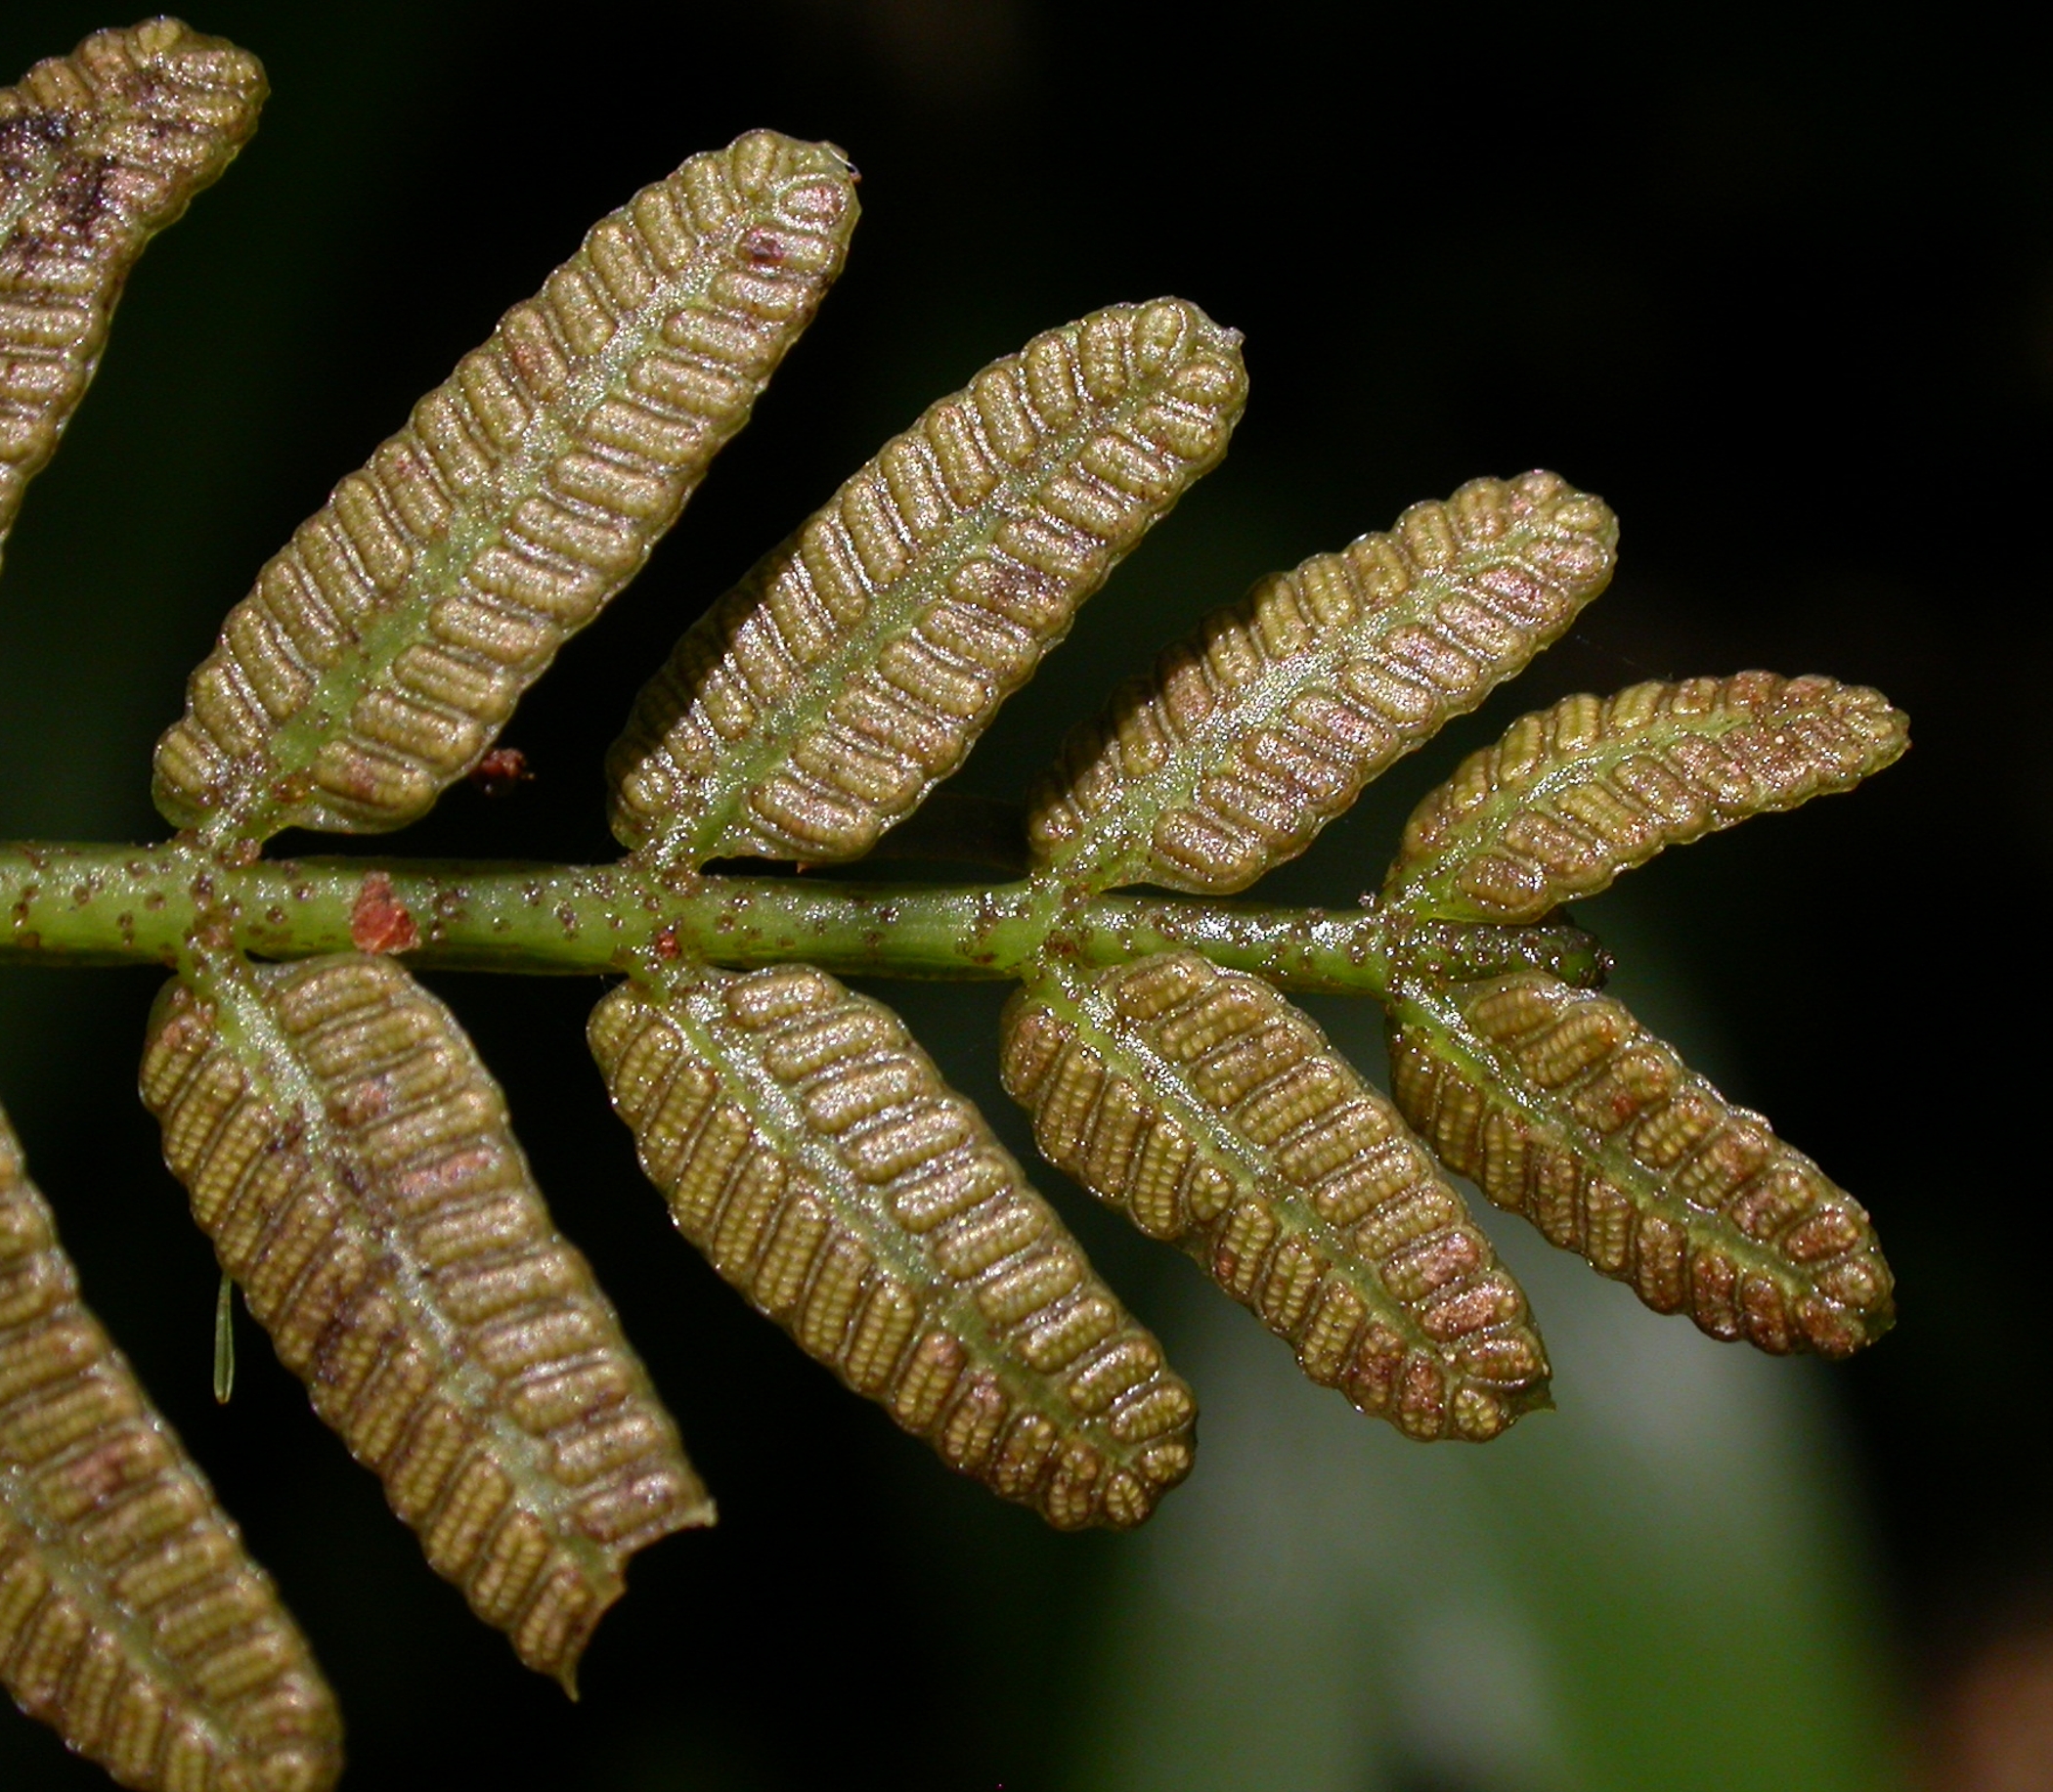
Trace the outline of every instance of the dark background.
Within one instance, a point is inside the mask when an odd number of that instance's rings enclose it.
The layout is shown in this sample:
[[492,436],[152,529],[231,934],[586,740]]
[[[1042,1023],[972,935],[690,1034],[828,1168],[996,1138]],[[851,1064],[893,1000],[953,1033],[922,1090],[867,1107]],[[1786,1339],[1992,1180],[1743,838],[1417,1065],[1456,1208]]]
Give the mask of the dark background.
[[[1622,575],[1566,643],[1381,787],[1278,888],[1339,904],[1374,883],[1409,803],[1512,716],[1568,690],[1751,666],[1876,683],[1911,714],[1915,751],[1867,790],[1672,854],[1583,916],[1634,955],[1620,986],[1873,1209],[1900,1280],[1900,1331],[1852,1366],[1772,1365],[1759,1456],[1724,1453],[1731,1511],[1804,1491],[1774,1596],[1818,1624],[1825,1669],[1788,1684],[1744,1607],[1763,1558],[1644,1510],[1652,1580],[1704,1573],[1730,1597],[1590,1617],[1576,1648],[1554,1635],[1616,1539],[1482,1534],[1477,1550],[1552,1563],[1551,1596],[1507,1570],[1551,1689],[1532,1746],[1474,1752],[1412,1728],[1371,1647],[1305,1706],[1311,1726],[1390,1712],[1321,1768],[1229,1764],[1183,1783],[1428,1788],[1774,1783],[1813,1741],[1845,1784],[2023,1785],[1975,1766],[2031,1721],[2053,1582],[2040,1456],[2042,896],[2053,827],[2044,770],[2046,446],[2053,414],[2053,149],[2034,58],[1947,8],[1910,31],[1850,28],[1841,10],[1746,22],[1701,9],[1623,22],[1584,10],[1251,8],[1217,29],[1178,7],[814,0],[723,9],[359,4],[334,12],[224,0],[193,20],[260,53],[275,90],[257,142],[138,271],[98,385],[10,540],[0,619],[0,835],[153,839],[146,761],[223,613],[269,552],[599,215],[689,154],[759,123],[840,142],[862,167],[865,213],[843,284],[651,569],[536,692],[508,731],[541,775],[504,805],[460,788],[394,852],[606,856],[597,765],[635,688],[685,621],[918,409],[1039,328],[1113,301],[1179,291],[1246,333],[1253,399],[1228,462],[1136,556],[970,764],[970,786],[1014,794],[1070,719],[1204,606],[1476,475],[1552,465],[1622,513]],[[597,1262],[722,1504],[721,1529],[654,1550],[598,1637],[574,1709],[465,1616],[245,1324],[238,1397],[218,1412],[206,1394],[214,1270],[129,1089],[154,973],[0,970],[0,1084],[95,1301],[284,1584],[346,1701],[356,1783],[643,1787],[1084,1786],[1203,1703],[1195,1667],[1145,1675],[1174,1627],[1126,1539],[1059,1539],[946,1474],[754,1317],[672,1237],[580,1046],[587,984],[441,978],[498,1071],[558,1215]],[[1268,1366],[1282,1348],[1227,1308],[1216,1349],[1187,1266],[1119,1231],[1045,1176],[1109,1275],[1172,1344]],[[1022,1140],[986,1063],[994,991],[924,991],[905,1006],[958,1080]],[[0,81],[112,20],[71,0],[22,0],[0,15]],[[0,1713],[0,1785],[102,1784],[28,1725]],[[1291,1614],[1277,1575],[1267,1620],[1306,1648],[1310,1686],[1355,1644]],[[1308,1410],[1372,1464],[1410,1448],[1320,1394]],[[1682,1325],[1630,1312],[1623,1349],[1723,1359]],[[1460,1649],[1428,1678],[1463,1713],[1508,1692]],[[1407,1541],[1346,1465],[1313,1500]],[[1541,1312],[1562,1359],[1559,1307],[1626,1297],[1580,1271]],[[1593,1422],[1564,1385],[1559,1450]],[[1231,1399],[1205,1435],[1236,1461]]]

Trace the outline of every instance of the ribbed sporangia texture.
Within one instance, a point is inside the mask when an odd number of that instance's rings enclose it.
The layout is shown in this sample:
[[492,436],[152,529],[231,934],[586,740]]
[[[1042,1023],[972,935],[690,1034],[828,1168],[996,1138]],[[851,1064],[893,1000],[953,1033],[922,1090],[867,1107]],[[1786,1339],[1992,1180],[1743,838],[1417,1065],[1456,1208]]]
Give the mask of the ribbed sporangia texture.
[[1074,729],[1030,802],[1029,837],[1036,864],[1099,889],[1141,880],[1195,893],[1235,893],[1301,852],[1392,761],[1414,749],[1558,637],[1612,575],[1617,523],[1604,503],[1541,471],[1507,482],[1485,478],[1405,511],[1394,528],[1259,582],[1239,603],[1209,613],[1191,635],[1163,650],[1151,676],[1127,681],[1101,717]]
[[162,1121],[165,1158],[191,1193],[195,1214],[286,1365],[308,1384],[316,1409],[383,1483],[394,1511],[418,1533],[431,1565],[461,1588],[480,1618],[508,1634],[524,1662],[566,1683],[602,1611],[621,1594],[626,1557],[668,1533],[712,1520],[712,1506],[585,1259],[555,1231],[508,1126],[502,1098],[448,1011],[388,958],[348,954],[266,968],[216,967],[202,999],[183,982],[169,984],[153,1015],[142,1070],[142,1094]]
[[1846,790],[1898,758],[1907,747],[1907,720],[1875,691],[1816,676],[1788,680],[1760,671],[1727,677],[1640,683],[1603,699],[1579,694],[1516,721],[1496,745],[1472,755],[1414,811],[1385,883],[1385,903],[1397,912],[1464,920],[1522,922],[1537,919],[1561,902],[1596,894],[1621,873],[1665,850],[1763,812],[1791,809],[1817,795]]
[[1475,1180],[1493,1202],[1529,1218],[1552,1243],[1580,1253],[1603,1274],[1630,1284],[1656,1312],[1687,1311],[1703,1331],[1722,1339],[1745,1338],[1772,1353],[1810,1348],[1838,1359],[1872,1341],[1893,1324],[1892,1280],[1863,1208],[1809,1160],[1775,1137],[1764,1117],[1730,1104],[1615,1001],[1532,972],[1463,986],[1432,999],[1431,1018],[1393,1025],[1389,1041],[1393,1087],[1401,1109],[1448,1165]]
[[80,1303],[74,1273],[56,1237],[50,1211],[26,1176],[12,1130],[0,1115],[0,1681],[22,1708],[128,1786],[185,1792],[321,1792],[340,1774],[340,1726],[331,1695],[269,1577],[245,1554],[239,1532],[93,1315]]
[[1137,1525],[1191,1466],[1195,1406],[1188,1388],[1165,1368],[1159,1345],[1127,1315],[971,1105],[950,1091],[891,1011],[807,966],[737,975],[701,971],[662,994],[630,983],[607,995],[593,1015],[589,1035],[617,1110],[633,1131],[644,1170],[669,1199],[676,1224],[725,1278],[853,1389],[872,1398],[956,1468],[1063,1527]]
[[1263,982],[1183,950],[1092,974],[1052,968],[1013,996],[1005,1015],[1001,1067],[1007,1090],[1031,1112],[1037,1144],[1050,1160],[1153,1236],[1180,1244],[1227,1290],[1292,1345],[1306,1374],[1417,1438],[1488,1439],[1546,1399],[1548,1362],[1521,1292],[1428,1155],[1391,1107],[1333,1051],[1313,1022]]
[[760,392],[839,271],[856,213],[852,172],[838,151],[759,131],[691,160],[593,227],[578,252],[478,348],[265,567],[189,684],[187,714],[157,745],[154,791],[167,819],[258,839],[289,824],[345,831],[390,830],[414,818],[477,763],[520,697],[564,642],[634,576],[722,446],[743,426]]
[[1181,300],[1114,307],[1047,333],[990,367],[892,442],[683,637],[664,670],[645,688],[608,763],[615,835],[674,862],[748,853],[820,863],[859,857],[960,762],[1006,696],[1025,682],[1116,563],[1224,452],[1247,392],[1238,337]]
[[175,221],[195,194],[218,177],[254,130],[267,84],[257,59],[221,40],[197,35],[174,20],[157,19],[128,29],[97,32],[68,56],[39,63],[17,86],[0,91],[0,542],[13,523],[27,482],[46,464],[98,366],[110,318],[129,271],[153,233]]

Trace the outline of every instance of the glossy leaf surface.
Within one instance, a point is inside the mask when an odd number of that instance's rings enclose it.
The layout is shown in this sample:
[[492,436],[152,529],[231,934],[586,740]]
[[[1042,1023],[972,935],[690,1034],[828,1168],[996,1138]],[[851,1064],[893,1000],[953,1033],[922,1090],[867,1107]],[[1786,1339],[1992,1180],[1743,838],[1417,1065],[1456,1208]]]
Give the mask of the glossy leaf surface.
[[692,972],[664,993],[628,983],[605,997],[591,1019],[590,1041],[617,1109],[634,1133],[643,1168],[669,1199],[676,1223],[722,1275],[852,1388],[882,1403],[900,1426],[928,1440],[947,1464],[1063,1527],[1137,1525],[1190,1469],[1195,1408],[1188,1388],[1165,1368],[1159,1345],[1128,1316],[973,1107],[950,1091],[891,1011],[808,966],[736,974]]
[[1236,893],[1300,852],[1382,769],[1468,709],[1558,636],[1611,577],[1617,525],[1606,505],[1546,472],[1470,482],[1447,502],[1416,504],[1391,529],[1260,582],[1238,603],[1209,613],[1188,638],[1165,649],[1151,676],[1127,682],[1100,718],[1075,729],[1033,797],[1028,830],[1036,864],[1096,890],[1140,880],[1196,893]]
[[356,832],[402,827],[479,763],[518,700],[562,645],[633,577],[724,444],[747,422],[754,402],[839,271],[856,213],[851,169],[836,150],[759,131],[691,160],[593,227],[577,252],[434,392],[265,567],[189,684],[187,714],[158,743],[154,786],[158,808],[173,824],[258,840],[289,825]]
[[143,1096],[163,1122],[165,1158],[191,1192],[195,1214],[286,1365],[307,1383],[317,1411],[383,1483],[395,1512],[418,1533],[431,1565],[460,1586],[479,1617],[509,1635],[523,1661],[571,1684],[578,1658],[606,1607],[622,1594],[625,1559],[664,1534],[712,1521],[713,1509],[589,1265],[554,1229],[508,1125],[502,1098],[448,1011],[388,958],[347,954],[260,969],[220,962],[167,987],[154,1012],[142,1071]]
[[892,442],[684,636],[663,672],[646,687],[609,761],[615,835],[670,863],[743,853],[829,863],[859,857],[958,764],[1008,694],[1026,681],[1117,562],[1224,452],[1246,396],[1238,337],[1179,299],[1108,309],[1045,334],[990,367]]
[[89,36],[71,55],[39,63],[17,86],[0,91],[0,543],[5,541],[29,480],[47,463],[98,367],[113,311],[130,270],[153,234],[175,221],[195,195],[219,176],[254,130],[267,86],[257,59],[222,40],[197,34],[173,19]]
[[1036,1141],[1048,1158],[1153,1236],[1179,1243],[1227,1290],[1292,1345],[1306,1374],[1416,1438],[1488,1439],[1546,1399],[1548,1363],[1521,1292],[1428,1155],[1392,1108],[1334,1052],[1313,1022],[1258,978],[1216,968],[1195,952],[1172,952],[1090,976],[1054,964],[1014,997],[1006,1012],[1002,1065],[1007,1089],[1032,1113]]
[[1663,852],[1759,813],[1791,809],[1815,796],[1848,789],[1897,759],[1907,747],[1907,720],[1875,691],[1817,677],[1789,679],[1754,671],[1729,677],[1640,683],[1604,699],[1579,694],[1515,721],[1499,743],[1472,756],[1415,810],[1385,883],[1384,901],[1398,913],[1513,923],[1538,919],[1561,902],[1597,894],[1620,873]]
[[270,1578],[245,1553],[237,1528],[95,1318],[84,1306],[47,1206],[26,1176],[12,1131],[0,1115],[0,1681],[19,1703],[127,1786],[169,1792],[323,1792],[340,1773],[340,1726],[331,1695]]
[[1894,1323],[1893,1283],[1864,1208],[1772,1132],[1762,1116],[1732,1105],[1612,999],[1530,972],[1428,995],[1419,991],[1390,1034],[1393,1086],[1403,1112],[1450,1166],[1474,1179],[1495,1203],[1527,1216],[1553,1244],[1580,1253],[1604,1275],[1629,1283],[1656,1312],[1687,1311],[1701,1329],[1720,1339],[1744,1338],[1772,1353],[1809,1349],[1844,1358],[1879,1336]]

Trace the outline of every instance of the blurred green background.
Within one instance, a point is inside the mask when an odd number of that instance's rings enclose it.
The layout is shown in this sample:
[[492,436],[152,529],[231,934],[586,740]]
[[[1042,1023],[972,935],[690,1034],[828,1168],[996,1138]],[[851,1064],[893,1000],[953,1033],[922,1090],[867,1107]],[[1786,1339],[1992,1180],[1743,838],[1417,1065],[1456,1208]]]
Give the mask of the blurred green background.
[[[1345,904],[1376,880],[1410,804],[1512,716],[1569,690],[1752,666],[1877,683],[1912,714],[1916,751],[1870,789],[1672,854],[1578,913],[1619,952],[1625,999],[1872,1207],[1899,1274],[1902,1324],[1869,1358],[1833,1370],[1717,1346],[1490,1215],[1547,1328],[1560,1406],[1485,1450],[1415,1447],[1299,1379],[1286,1350],[1189,1266],[1042,1175],[1103,1269],[1159,1333],[1205,1405],[1199,1471],[1138,1536],[1061,1538],[956,1479],[752,1316],[673,1235],[581,1046],[586,983],[438,978],[496,1068],[558,1218],[595,1260],[721,1502],[721,1526],[641,1557],[568,1706],[466,1616],[246,1324],[234,1405],[208,1398],[214,1270],[130,1088],[154,973],[0,970],[0,1087],[100,1310],[283,1583],[345,1701],[356,1785],[771,1792],[844,1784],[1061,1792],[2033,1787],[1985,1770],[2053,1707],[2003,1696],[2046,1652],[2053,1568],[2038,1434],[2044,1171],[2031,1143],[2045,961],[2032,933],[2052,822],[2039,708],[2048,633],[2041,538],[2053,388],[2053,140],[2031,58],[1956,11],[1900,32],[1801,12],[1248,8],[1210,27],[1186,10],[1015,0],[772,0],[732,8],[362,3],[332,10],[222,0],[192,20],[259,52],[276,90],[256,144],[141,265],[98,384],[10,542],[0,618],[0,837],[154,838],[146,761],[221,617],[267,554],[602,213],[689,154],[759,123],[840,142],[862,167],[865,214],[844,283],[650,570],[540,687],[508,731],[540,777],[502,805],[461,788],[393,851],[579,859],[608,855],[597,765],[635,689],[683,624],[918,409],[1039,328],[1106,303],[1176,290],[1245,332],[1254,396],[1229,460],[1135,556],[969,764],[965,786],[1015,795],[1071,720],[1202,608],[1473,476],[1547,464],[1609,498],[1625,519],[1622,576],[1567,642],[1384,782],[1274,886],[1280,897]],[[997,988],[878,985],[1024,1157],[1029,1148],[991,1064]],[[0,82],[114,19],[74,0],[16,0],[0,12]],[[0,1785],[13,1792],[106,1783],[32,1725],[0,1711]],[[1365,1070],[1381,1073],[1374,1012],[1326,1001],[1318,1017]]]

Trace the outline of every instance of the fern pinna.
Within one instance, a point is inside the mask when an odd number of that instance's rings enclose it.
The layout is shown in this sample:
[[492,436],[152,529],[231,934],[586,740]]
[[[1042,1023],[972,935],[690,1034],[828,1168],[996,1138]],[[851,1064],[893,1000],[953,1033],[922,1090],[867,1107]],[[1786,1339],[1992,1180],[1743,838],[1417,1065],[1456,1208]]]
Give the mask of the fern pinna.
[[[886,1006],[837,980],[860,972],[1012,979],[1001,1069],[1048,1159],[1150,1236],[1179,1245],[1293,1349],[1306,1374],[1416,1439],[1488,1440],[1548,1400],[1549,1362],[1525,1296],[1469,1214],[1454,1175],[1714,1336],[1845,1357],[1890,1325],[1891,1282],[1862,1207],[1598,991],[1607,959],[1561,910],[1674,843],[1855,783],[1903,751],[1903,720],[1873,692],[1755,673],[1573,698],[1520,721],[1420,806],[1380,896],[1347,915],[1218,902],[1298,853],[1378,775],[1557,638],[1611,577],[1618,525],[1603,503],[1547,472],[1475,481],[1216,609],[1073,734],[1023,806],[894,839],[1129,550],[1224,454],[1247,393],[1238,335],[1179,298],[1111,306],[1037,337],[925,412],[704,615],[642,692],[608,764],[617,863],[548,867],[266,860],[280,830],[389,831],[481,766],[523,691],[641,567],[839,275],[858,211],[847,155],[764,131],[690,159],[612,212],[259,571],[156,750],[154,796],[175,836],[148,848],[26,843],[0,849],[10,955],[165,965],[140,1079],[195,1215],[282,1359],[475,1612],[566,1687],[634,1552],[715,1515],[670,1416],[588,1265],[552,1223],[489,1071],[410,965],[580,971],[618,978],[590,1018],[590,1051],[678,1228],[746,1299],[955,1468],[1060,1527],[1138,1525],[1194,1466],[1196,1400],[1023,1170]],[[127,1785],[312,1791],[339,1773],[339,1721],[304,1641],[199,1474],[85,1307],[46,1208],[0,1125],[0,1672],[17,1700]],[[250,136],[265,81],[247,54],[165,20],[95,36],[0,98],[0,537],[90,381],[128,267]],[[919,855],[1004,863],[1001,882],[876,885],[749,874],[718,859],[841,865],[900,845]],[[1389,1014],[1394,1102],[1358,1075],[1289,995],[1367,992]]]

